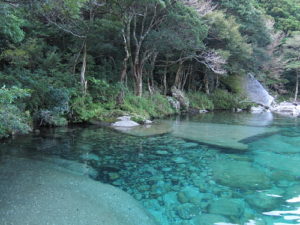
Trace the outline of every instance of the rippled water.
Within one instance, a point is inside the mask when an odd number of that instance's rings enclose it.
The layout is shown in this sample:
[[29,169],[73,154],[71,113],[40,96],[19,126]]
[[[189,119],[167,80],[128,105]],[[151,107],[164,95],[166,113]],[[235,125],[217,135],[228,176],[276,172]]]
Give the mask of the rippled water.
[[[93,179],[112,184],[126,191],[143,204],[146,209],[155,217],[159,224],[166,225],[190,225],[231,224],[263,225],[300,224],[300,119],[278,117],[271,114],[223,113],[212,113],[203,115],[174,118],[168,121],[177,131],[162,135],[147,137],[138,137],[120,133],[108,128],[84,127],[63,128],[42,130],[40,134],[21,137],[0,144],[0,157],[10,156],[32,158],[53,163],[53,166],[65,166],[72,170],[76,170]],[[234,140],[243,131],[263,128],[272,131],[245,138],[242,142],[246,149],[233,149],[216,146],[200,136],[189,138],[189,132],[197,133],[197,129],[201,130],[201,124],[217,129],[215,138],[222,144],[221,138]],[[184,135],[177,134],[181,128],[178,124],[185,126]],[[225,125],[230,125],[227,130]]]

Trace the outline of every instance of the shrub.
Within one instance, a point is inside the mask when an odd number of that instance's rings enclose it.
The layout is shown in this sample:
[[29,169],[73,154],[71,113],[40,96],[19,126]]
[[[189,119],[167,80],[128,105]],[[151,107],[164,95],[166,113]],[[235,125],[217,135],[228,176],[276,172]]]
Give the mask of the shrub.
[[0,90],[0,138],[7,137],[14,134],[18,133],[23,134],[27,133],[31,130],[29,113],[24,112],[24,110],[20,110],[17,104],[20,104],[19,99],[29,96],[29,90],[19,88],[15,87],[10,88],[2,87]]
[[105,110],[100,103],[96,104],[97,103],[93,103],[93,98],[89,95],[85,95],[87,96],[77,96],[73,99],[71,101],[71,115],[73,122],[81,122],[88,121],[92,119],[102,119]]
[[55,88],[50,86],[48,90],[45,92],[44,96],[47,100],[43,106],[42,105],[43,108],[37,111],[35,114],[34,118],[36,122],[37,122],[39,126],[64,126],[68,124],[68,120],[64,117],[68,112],[69,114],[69,102],[70,100],[69,93],[66,89],[60,88]]
[[228,91],[219,89],[215,91],[210,97],[214,105],[214,108],[220,110],[230,110],[239,108],[244,109],[245,109],[249,108],[252,104],[244,100],[246,99],[246,98],[239,95],[230,93]]
[[241,95],[245,93],[243,84],[244,82],[244,77],[242,76],[235,75],[231,75],[229,76],[225,76],[221,78],[221,82],[227,87],[227,89],[236,94],[240,94]]
[[206,94],[199,92],[190,92],[189,91],[188,96],[190,103],[190,107],[193,108],[200,110],[212,110],[214,109],[214,105],[211,99],[208,98],[210,97]]
[[139,97],[128,93],[125,97],[124,99],[124,103],[121,107],[121,109],[130,113],[131,114],[135,115],[137,121],[138,120],[139,121],[153,117],[161,117],[174,113],[174,109],[171,106],[166,97],[159,94],[150,95],[143,97]]

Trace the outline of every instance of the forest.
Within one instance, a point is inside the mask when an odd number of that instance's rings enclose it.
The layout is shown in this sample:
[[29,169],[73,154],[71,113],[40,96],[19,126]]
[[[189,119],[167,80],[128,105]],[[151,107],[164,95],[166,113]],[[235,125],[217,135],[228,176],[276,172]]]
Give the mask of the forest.
[[[83,123],[97,120],[111,122],[119,115],[131,115],[138,121],[172,114],[193,109],[200,110],[220,110],[247,109],[250,104],[245,97],[242,84],[244,77],[252,73],[278,100],[289,99],[297,102],[300,70],[300,0],[109,0],[0,0],[0,138],[20,133],[26,133],[39,126],[63,126],[73,123]],[[184,93],[186,103],[179,109],[172,104],[175,93]]]

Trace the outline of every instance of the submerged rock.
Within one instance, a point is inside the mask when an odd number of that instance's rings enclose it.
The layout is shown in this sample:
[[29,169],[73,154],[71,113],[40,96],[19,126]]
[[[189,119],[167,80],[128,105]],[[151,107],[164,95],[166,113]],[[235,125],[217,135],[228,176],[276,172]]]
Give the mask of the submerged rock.
[[225,224],[229,222],[230,221],[226,218],[220,215],[212,214],[202,214],[200,215],[195,217],[193,220],[194,225],[208,225],[221,224]]
[[300,136],[298,133],[298,136],[294,137],[279,135],[281,134],[277,134],[269,137],[266,137],[255,141],[255,142],[249,145],[253,145],[256,150],[258,150],[257,147],[258,145],[260,150],[263,150],[267,152],[286,153],[299,153]]
[[257,192],[251,195],[248,195],[246,198],[247,201],[250,206],[256,209],[263,211],[272,210],[279,206],[280,202],[281,204],[282,196],[278,194],[284,194],[282,193],[274,192],[270,191],[272,192]]
[[198,208],[194,205],[190,203],[184,203],[186,204],[179,205],[176,210],[179,217],[184,220],[188,220],[200,214],[200,209]]
[[0,169],[0,203],[0,224],[10,224],[19,225],[28,224],[32,225],[49,224],[95,225],[153,225],[156,223],[152,219],[136,201],[126,193],[112,186],[100,183],[85,177],[70,173],[61,167],[55,166],[50,163],[21,158],[7,158],[1,160]]
[[270,152],[264,152],[260,151],[262,152],[257,152],[255,156],[255,162],[256,162],[261,165],[274,169],[285,171],[289,174],[295,176],[295,177],[299,177],[300,173],[300,156],[297,154],[278,154]]
[[265,135],[276,131],[278,130],[274,128],[262,127],[257,127],[234,125],[210,123],[185,122],[179,122],[173,124],[173,130],[172,134],[177,137],[183,138],[216,146],[225,148],[229,148],[239,150],[244,150],[248,149],[248,145],[242,142],[244,140],[254,136]]
[[270,187],[271,183],[269,178],[264,172],[259,169],[252,166],[251,163],[242,161],[224,160],[218,160],[212,164],[213,176],[216,181],[221,184],[229,187],[238,188],[246,190],[252,189],[259,190],[265,189]]
[[239,216],[243,213],[243,209],[244,207],[243,202],[239,199],[229,199],[223,198],[225,199],[220,199],[213,202],[209,205],[209,210],[208,208],[209,213],[214,214],[216,214],[226,216],[234,216],[238,217]]

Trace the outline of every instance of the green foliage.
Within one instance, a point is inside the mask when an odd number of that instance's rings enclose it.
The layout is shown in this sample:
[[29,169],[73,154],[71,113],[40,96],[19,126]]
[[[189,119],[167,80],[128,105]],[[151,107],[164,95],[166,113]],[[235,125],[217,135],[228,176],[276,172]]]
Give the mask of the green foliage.
[[108,81],[101,79],[101,80],[93,78],[91,78],[89,79],[90,89],[90,93],[94,101],[102,104],[109,103],[107,106],[108,108],[112,107],[113,108],[115,106],[110,104],[113,102],[114,102],[121,90],[121,85],[117,83],[118,84],[111,84],[107,82]]
[[214,109],[214,105],[212,101],[211,100],[208,95],[201,92],[189,92],[187,95],[188,98],[190,102],[190,107],[193,108],[201,110],[212,110]]
[[244,79],[243,76],[233,75],[229,75],[231,76],[225,76],[221,78],[221,82],[232,92],[236,94],[242,95],[245,94],[243,83],[244,83]]
[[242,109],[247,109],[252,106],[251,105],[247,100],[246,102],[246,98],[235,94],[229,93],[228,91],[222,90],[216,90],[210,97],[214,105],[214,108],[218,110],[231,110],[239,108]]
[[124,103],[121,107],[121,109],[132,114],[136,116],[137,115],[141,116],[143,120],[148,119],[152,117],[160,117],[168,115],[174,113],[174,111],[171,106],[166,97],[159,95],[161,94],[156,94],[152,96],[143,97],[139,97],[131,94],[127,94],[129,95],[126,95]]
[[18,100],[16,99],[18,99],[30,96],[30,91],[25,89],[21,89],[17,87],[13,86],[12,88],[6,88],[4,85],[0,90],[0,103],[2,106],[5,105],[12,104]]
[[155,46],[161,53],[168,55],[168,57],[173,56],[177,57],[184,52],[185,55],[191,54],[195,54],[195,51],[199,50],[204,48],[204,40],[207,36],[208,28],[203,19],[198,16],[197,12],[190,8],[185,6],[180,2],[176,2],[170,9],[163,22],[158,30],[154,30],[149,37],[147,45]]
[[71,102],[71,114],[73,122],[81,122],[88,121],[92,119],[103,119],[103,115],[105,111],[105,110],[102,105],[98,103],[98,104],[93,103],[92,97],[89,95],[85,95],[87,96],[76,96]]
[[6,38],[16,43],[20,42],[24,39],[25,35],[25,34],[21,27],[24,23],[24,19],[20,18],[16,10],[14,10],[11,8],[7,6],[4,5],[0,7],[0,18],[1,16],[0,25],[0,36],[2,35]]
[[21,98],[28,97],[30,94],[29,90],[22,89],[15,87],[10,88],[2,87],[0,90],[0,138],[7,137],[14,134],[19,133],[23,134],[28,133],[31,129],[29,124],[30,122],[28,112],[26,113],[18,107],[18,102]]
[[234,73],[241,71],[234,71],[238,68],[243,68],[247,67],[248,60],[252,57],[253,50],[251,45],[247,41],[245,37],[241,35],[240,30],[240,24],[238,24],[233,16],[226,16],[224,12],[220,11],[215,12],[211,13],[206,16],[207,22],[209,25],[209,40],[208,44],[213,47],[223,49],[229,53],[228,62],[227,68],[229,72]]
[[[187,5],[186,1],[154,0],[112,0],[108,1],[68,0],[48,0],[46,1],[17,1],[16,8],[6,0],[0,5],[0,83],[11,87],[16,86],[20,88],[2,88],[0,92],[1,113],[12,121],[7,120],[1,124],[2,135],[26,129],[19,124],[26,124],[27,115],[32,115],[37,125],[50,126],[66,125],[68,121],[75,122],[83,122],[93,120],[112,121],[119,115],[130,114],[138,121],[153,117],[160,117],[174,112],[166,97],[159,94],[150,95],[144,91],[143,97],[135,97],[132,90],[141,79],[144,87],[149,83],[149,90],[165,89],[167,94],[175,82],[181,83],[190,98],[191,106],[198,109],[222,109],[245,108],[241,80],[244,74],[250,72],[259,74],[265,84],[294,86],[296,72],[299,68],[298,51],[300,40],[297,33],[291,33],[283,46],[286,65],[282,78],[263,77],[267,69],[266,63],[274,52],[271,48],[281,44],[269,42],[276,41],[276,33],[268,23],[270,15],[274,17],[276,28],[288,32],[299,29],[299,0],[275,0],[271,2],[264,0],[221,0],[211,1],[212,5],[216,4],[217,8],[208,13],[198,12],[209,7],[201,1],[198,2],[199,8]],[[217,83],[217,77],[220,78],[220,88],[225,88],[231,92],[217,90],[210,96],[188,90],[202,90],[205,81],[210,91],[214,90]],[[87,83],[87,94],[82,91],[81,76],[86,58],[85,79]],[[221,78],[215,71],[227,70],[227,75]],[[121,84],[119,83],[121,70],[127,73]],[[31,89],[29,97],[23,98],[27,89]],[[121,97],[120,93],[125,93],[123,105]],[[30,111],[25,115],[24,110]],[[276,55],[282,53],[277,50]]]
[[277,29],[285,31],[285,32],[294,31],[300,30],[300,7],[299,0],[271,0],[273,1],[265,0],[259,0],[260,5],[265,9],[266,13],[270,15],[274,18],[276,22],[275,26]]
[[41,126],[64,126],[68,124],[67,119],[63,116],[70,112],[69,111],[69,103],[70,99],[68,91],[64,89],[60,89],[51,87],[45,92],[45,97],[47,101],[43,108],[38,111],[37,112],[35,116],[35,121]]

